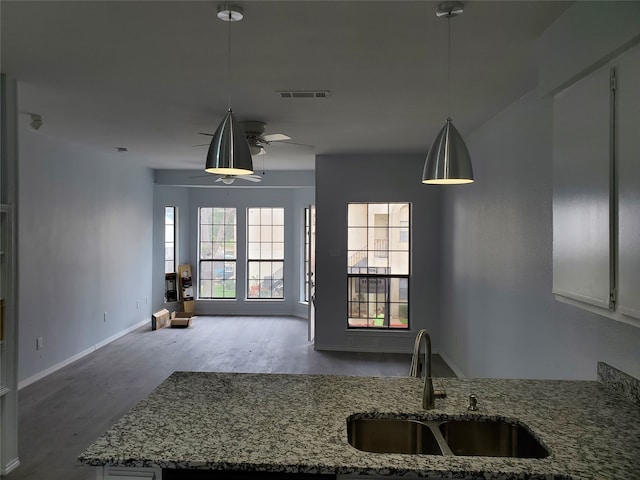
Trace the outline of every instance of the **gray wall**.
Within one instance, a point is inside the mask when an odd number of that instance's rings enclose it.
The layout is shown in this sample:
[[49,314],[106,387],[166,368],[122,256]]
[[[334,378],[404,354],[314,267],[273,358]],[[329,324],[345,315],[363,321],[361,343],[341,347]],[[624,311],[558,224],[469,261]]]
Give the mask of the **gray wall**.
[[[237,300],[196,300],[196,314],[231,315],[289,315],[306,316],[306,305],[300,303],[300,284],[302,276],[303,212],[305,207],[314,202],[314,187],[298,188],[271,186],[266,188],[256,184],[243,185],[240,180],[235,181],[240,185],[205,187],[189,187],[169,186],[172,182],[181,183],[186,181],[182,172],[158,171],[155,176],[164,184],[156,184],[154,190],[154,216],[155,220],[153,245],[154,255],[154,282],[153,301],[154,309],[165,307],[171,310],[181,310],[179,305],[162,303],[164,294],[164,272],[162,264],[163,234],[162,224],[164,206],[174,205],[179,207],[180,239],[180,263],[190,263],[195,281],[198,264],[198,220],[197,215],[199,207],[236,207],[238,212],[237,238],[239,247],[245,244],[246,209],[250,207],[285,207],[285,261],[284,278],[285,300],[245,300],[246,278],[244,268],[237,268]],[[244,264],[246,252],[243,248],[238,248],[238,265]],[[277,172],[271,172],[268,177],[278,176]]]
[[450,259],[443,267],[442,350],[452,365],[468,377],[492,377],[596,379],[596,361],[606,361],[636,376],[640,376],[640,329],[555,301],[552,292],[552,100],[538,100],[533,91],[465,138],[473,159],[476,182],[462,189],[448,190],[444,204],[444,257]]
[[[317,247],[316,252],[316,327],[315,348],[323,350],[351,350],[405,352],[411,351],[416,332],[422,327],[431,331],[434,349],[438,350],[439,338],[438,328],[441,257],[441,188],[424,186],[421,181],[425,155],[321,155],[316,158]],[[412,203],[411,234],[412,257],[409,296],[410,331],[347,330],[347,218],[347,206],[348,202],[408,202]]]
[[[151,279],[152,205],[153,193],[152,172],[145,168],[133,166],[126,156],[104,154],[54,140],[46,136],[46,126],[38,132],[31,131],[26,120],[20,127],[19,140],[18,260],[19,290],[19,381],[27,383],[63,362],[89,351],[108,339],[149,318],[151,310]],[[36,337],[43,337],[43,349],[36,350]],[[107,321],[102,317],[107,311]]]

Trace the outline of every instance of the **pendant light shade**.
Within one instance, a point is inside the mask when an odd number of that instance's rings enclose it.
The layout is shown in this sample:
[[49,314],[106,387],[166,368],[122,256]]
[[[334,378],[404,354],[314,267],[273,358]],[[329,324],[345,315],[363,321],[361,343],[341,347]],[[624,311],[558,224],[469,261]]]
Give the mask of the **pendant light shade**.
[[[430,146],[423,170],[422,183],[429,184],[465,184],[474,182],[472,166],[468,150],[462,137],[448,117],[446,123]],[[448,33],[447,86],[448,108],[451,109],[450,100],[451,40],[451,29],[450,22],[451,18],[463,14],[463,3],[456,1],[447,1],[440,4],[435,15],[440,18],[446,18],[448,22]]]
[[210,144],[207,156],[206,163],[205,172],[214,174],[231,175],[248,175],[254,172],[250,150],[245,134],[230,109],[227,114],[217,129]]
[[436,137],[428,152],[423,172],[422,183],[429,184],[460,184],[471,183],[474,181],[473,176],[472,166],[468,150],[462,137],[453,124],[449,117],[444,126]]

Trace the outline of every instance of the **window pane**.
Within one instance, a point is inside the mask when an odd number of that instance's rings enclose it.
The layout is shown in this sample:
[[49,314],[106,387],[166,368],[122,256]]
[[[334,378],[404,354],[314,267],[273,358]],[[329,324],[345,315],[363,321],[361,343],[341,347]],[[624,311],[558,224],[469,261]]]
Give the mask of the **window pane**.
[[200,274],[201,278],[210,279],[212,278],[212,274],[213,272],[212,267],[213,263],[214,262],[204,261],[200,263]]
[[236,209],[234,208],[226,208],[225,211],[225,223],[228,225],[236,225],[237,221],[236,216]]
[[273,211],[273,218],[272,225],[284,225],[284,209],[282,208],[274,208]]
[[366,227],[368,222],[367,221],[367,216],[368,208],[367,204],[362,204],[354,203],[348,205],[348,226],[351,227],[358,227],[356,226]]
[[260,224],[263,225],[271,225],[272,223],[272,209],[268,208],[261,208],[260,211]]
[[165,207],[165,224],[175,224],[175,218],[174,211],[175,207]]
[[409,252],[392,252],[390,260],[391,270],[390,274],[401,275],[409,275]]
[[248,244],[248,259],[252,260],[259,259],[260,259],[260,243],[253,242]]
[[259,238],[261,242],[271,242],[272,240],[272,227],[269,225],[264,225],[261,227],[260,234],[260,238]]
[[272,244],[270,243],[261,243],[260,246],[260,259],[268,259],[272,258]]
[[174,236],[174,225],[165,225],[165,242],[173,242],[175,237]]
[[284,243],[274,243],[273,246],[272,257],[270,258],[277,259],[284,259]]
[[200,258],[203,259],[209,259],[213,258],[213,244],[210,242],[201,242],[200,245]]
[[260,292],[260,281],[261,280],[258,279],[254,280],[249,280],[248,283],[248,288],[247,297],[250,298],[259,298]]
[[205,224],[211,224],[212,222],[212,209],[203,207],[200,210],[200,222],[202,225]]
[[272,237],[274,242],[284,242],[284,226],[274,226],[272,229]]
[[212,298],[212,281],[210,280],[202,280],[200,283],[200,297],[203,298]]
[[211,225],[201,225],[200,230],[200,240],[203,241],[211,241],[213,238]]
[[367,245],[367,229],[360,227],[355,228],[351,227],[348,230],[348,250],[361,250],[366,249]]
[[260,225],[260,210],[262,209],[254,208],[249,208],[248,211],[247,217],[248,225]]
[[248,230],[248,235],[247,240],[250,242],[256,242],[260,241],[260,226],[249,225]]

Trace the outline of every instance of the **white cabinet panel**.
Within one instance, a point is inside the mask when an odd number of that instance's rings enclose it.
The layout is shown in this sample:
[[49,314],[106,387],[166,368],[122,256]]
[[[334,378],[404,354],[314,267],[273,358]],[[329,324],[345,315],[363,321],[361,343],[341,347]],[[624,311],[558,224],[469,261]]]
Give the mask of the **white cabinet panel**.
[[622,56],[617,66],[617,81],[618,139],[618,193],[619,205],[618,276],[619,280],[617,309],[621,313],[640,319],[640,47],[636,47],[630,52]]
[[553,128],[553,292],[559,295],[609,309],[611,287],[610,250],[610,72],[607,66],[597,71],[558,94],[554,99]]

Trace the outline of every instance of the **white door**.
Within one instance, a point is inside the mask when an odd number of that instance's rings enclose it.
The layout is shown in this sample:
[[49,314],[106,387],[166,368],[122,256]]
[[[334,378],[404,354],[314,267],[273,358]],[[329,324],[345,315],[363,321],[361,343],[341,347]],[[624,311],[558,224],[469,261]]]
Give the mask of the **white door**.
[[308,223],[309,227],[306,232],[307,236],[307,252],[309,264],[307,284],[308,314],[308,341],[311,342],[314,340],[315,332],[315,223],[316,225],[315,218],[316,212],[315,205],[310,205],[308,209]]

